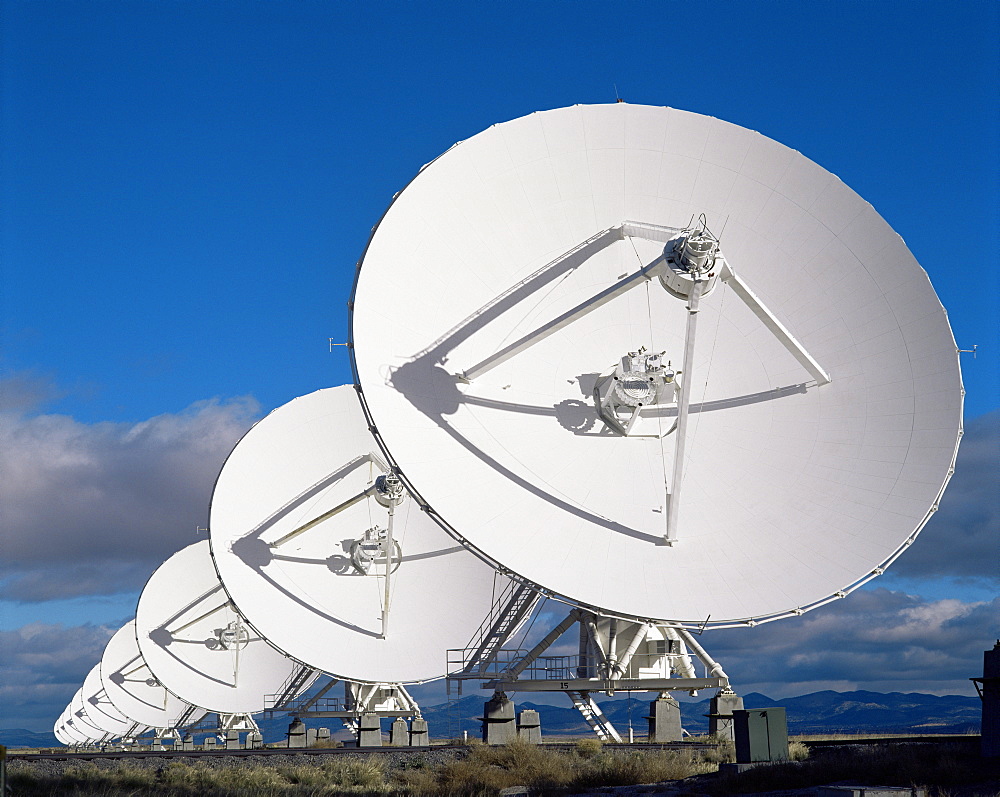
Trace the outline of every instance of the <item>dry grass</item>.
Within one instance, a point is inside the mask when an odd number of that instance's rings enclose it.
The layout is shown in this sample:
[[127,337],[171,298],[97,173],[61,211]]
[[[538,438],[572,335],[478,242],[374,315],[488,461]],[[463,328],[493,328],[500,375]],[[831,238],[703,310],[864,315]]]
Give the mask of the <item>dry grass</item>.
[[473,797],[496,794],[500,789],[524,784],[538,790],[551,789],[568,783],[572,776],[570,756],[516,740],[508,744],[492,747],[480,744],[470,745],[467,757],[449,762],[434,770],[402,771],[398,776],[398,784],[406,793],[418,795],[457,795]]
[[[588,738],[569,750],[530,745],[518,741],[494,748],[474,743],[446,764],[431,764],[423,755],[409,756],[400,768],[386,772],[381,756],[333,757],[301,765],[237,765],[225,768],[177,762],[150,769],[128,762],[99,767],[91,763],[69,766],[62,776],[46,778],[32,775],[30,767],[16,763],[10,774],[16,795],[68,794],[78,797],[119,797],[154,794],[170,797],[317,797],[335,794],[466,797],[494,797],[503,787],[524,786],[539,794],[571,793],[595,788],[661,782],[716,772],[720,763],[733,760],[731,745],[701,750],[664,751],[610,748]],[[737,775],[701,777],[692,785],[699,794],[724,795],[806,788],[839,782],[930,787],[937,797],[983,797],[1000,793],[1000,760],[989,764],[979,759],[975,745],[954,743],[873,745],[815,749],[811,756],[801,742],[790,743],[791,763],[758,767]]]
[[717,771],[719,759],[727,756],[716,751],[665,751],[605,750],[598,740],[588,739],[579,742],[572,751],[554,750],[518,741],[496,747],[472,746],[468,756],[437,768],[397,773],[397,784],[401,791],[415,795],[443,795],[447,797],[484,797],[513,786],[524,786],[536,793],[543,794],[567,789],[571,791],[599,787],[631,785],[680,779],[693,775]]
[[17,795],[72,794],[78,797],[109,797],[154,793],[171,797],[211,796],[216,797],[292,797],[334,794],[385,795],[452,795],[456,797],[496,795],[504,787],[525,786],[540,794],[605,786],[621,786],[677,779],[717,770],[719,761],[731,758],[731,750],[674,751],[607,750],[598,740],[584,739],[568,752],[518,741],[491,748],[480,743],[470,744],[464,756],[438,766],[429,766],[423,757],[413,757],[393,773],[385,773],[381,757],[337,758],[306,765],[252,765],[221,768],[199,763],[174,762],[158,768],[147,768],[128,761],[100,767],[92,763],[69,766],[59,778],[34,777],[26,767],[11,774]]
[[583,759],[590,759],[600,753],[603,747],[603,742],[599,739],[592,737],[587,737],[577,742],[575,746],[575,751],[578,756]]
[[27,770],[17,769],[10,773],[10,781],[16,795],[66,794],[91,797],[121,797],[153,793],[170,797],[191,797],[205,795],[216,797],[291,797],[340,794],[381,795],[394,792],[389,786],[380,760],[373,756],[362,759],[328,760],[316,765],[289,765],[233,767],[224,768],[174,762],[159,768],[144,768],[128,762],[102,768],[90,763],[68,767],[59,778],[32,777]]
[[337,739],[329,738],[318,740],[308,747],[315,749],[334,749],[341,748],[344,746],[343,742]]
[[803,761],[808,758],[810,752],[808,746],[801,742],[795,741],[790,741],[788,745],[789,759],[794,762]]

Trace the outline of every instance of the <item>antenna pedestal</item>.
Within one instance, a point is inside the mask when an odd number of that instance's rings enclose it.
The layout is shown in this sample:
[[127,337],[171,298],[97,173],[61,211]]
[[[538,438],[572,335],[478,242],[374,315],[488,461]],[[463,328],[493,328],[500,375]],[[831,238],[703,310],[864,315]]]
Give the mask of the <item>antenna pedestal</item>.
[[[450,703],[455,707],[464,681],[478,681],[481,688],[494,690],[494,696],[484,707],[483,741],[495,745],[517,733],[514,704],[506,697],[506,692],[564,692],[601,740],[622,742],[622,736],[603,712],[593,696],[600,693],[613,697],[616,692],[659,692],[659,696],[651,703],[650,740],[675,740],[681,734],[679,712],[669,692],[681,690],[694,695],[701,689],[719,690],[713,699],[711,731],[731,739],[731,710],[742,706],[742,701],[731,688],[725,671],[687,630],[667,623],[639,622],[607,617],[575,608],[531,649],[508,646],[516,628],[492,645],[487,652],[475,641],[486,634],[482,631],[468,648],[449,651],[448,691]],[[548,655],[548,651],[575,628],[579,647],[576,656]],[[489,618],[494,626],[502,625],[503,615],[513,613],[517,603],[509,598],[498,619]],[[695,660],[705,667],[704,677],[698,677]]]
[[[387,717],[405,722],[410,720],[409,744],[415,746],[427,745],[427,723],[423,720],[419,706],[401,683],[366,684],[343,680],[343,697],[327,696],[331,689],[341,681],[332,679],[310,697],[303,697],[279,703],[271,696],[269,708],[265,710],[265,717],[270,718],[276,713],[288,713],[298,718],[339,718],[360,747],[381,746],[381,719]],[[394,745],[400,746],[400,731],[396,727]]]

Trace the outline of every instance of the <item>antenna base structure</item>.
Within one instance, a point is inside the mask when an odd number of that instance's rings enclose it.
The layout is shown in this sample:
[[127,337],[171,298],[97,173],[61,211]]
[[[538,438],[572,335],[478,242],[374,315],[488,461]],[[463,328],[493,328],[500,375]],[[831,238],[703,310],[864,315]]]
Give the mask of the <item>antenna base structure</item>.
[[[564,692],[596,734],[603,741],[623,742],[623,736],[603,713],[592,695],[601,693],[612,697],[618,692],[655,692],[665,698],[673,691],[686,691],[693,696],[703,689],[716,689],[710,719],[710,732],[723,738],[732,738],[731,707],[743,707],[723,669],[688,630],[669,623],[630,621],[574,608],[531,649],[506,646],[526,620],[524,592],[528,587],[519,584],[490,618],[467,648],[448,651],[448,704],[456,705],[464,681],[477,681],[482,689],[493,689],[495,702],[508,692]],[[546,655],[548,651],[576,626],[578,641],[578,655]],[[534,592],[527,615],[537,605],[538,593]],[[694,659],[704,666],[704,676],[699,678]],[[508,629],[498,636],[495,629]]]
[[[265,717],[269,719],[276,713],[287,713],[297,718],[339,718],[360,746],[381,746],[380,719],[387,717],[397,720],[423,721],[420,707],[401,683],[379,683],[367,684],[353,681],[331,678],[328,682],[310,697],[302,697],[282,702],[272,695],[269,701],[271,706],[265,710]],[[408,734],[414,746],[422,746],[427,743],[426,729],[413,728]],[[330,691],[339,683],[343,683],[343,697],[329,696]]]

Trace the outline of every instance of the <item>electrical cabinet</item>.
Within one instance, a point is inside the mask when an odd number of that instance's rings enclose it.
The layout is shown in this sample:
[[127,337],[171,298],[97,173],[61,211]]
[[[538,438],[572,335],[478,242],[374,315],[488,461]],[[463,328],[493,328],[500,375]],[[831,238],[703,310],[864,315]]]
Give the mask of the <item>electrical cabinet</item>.
[[786,713],[784,707],[771,707],[762,709],[734,710],[733,717],[737,763],[751,763],[786,760],[789,758],[788,749]]

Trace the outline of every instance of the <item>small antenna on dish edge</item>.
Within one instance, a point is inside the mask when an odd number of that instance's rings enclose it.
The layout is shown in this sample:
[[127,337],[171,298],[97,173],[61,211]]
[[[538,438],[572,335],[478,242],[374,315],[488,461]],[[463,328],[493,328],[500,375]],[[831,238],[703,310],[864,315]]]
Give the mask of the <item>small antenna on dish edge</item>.
[[963,349],[958,349],[958,353],[973,353],[973,359],[976,359],[978,344],[973,344],[972,348],[967,350]]
[[613,83],[615,94],[617,104],[618,103],[623,103],[624,101],[619,94],[616,83]]
[[352,346],[349,342],[341,343],[335,342],[334,337],[328,338],[329,347],[329,351],[332,353],[335,347],[343,346],[349,348]]

